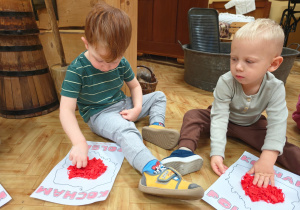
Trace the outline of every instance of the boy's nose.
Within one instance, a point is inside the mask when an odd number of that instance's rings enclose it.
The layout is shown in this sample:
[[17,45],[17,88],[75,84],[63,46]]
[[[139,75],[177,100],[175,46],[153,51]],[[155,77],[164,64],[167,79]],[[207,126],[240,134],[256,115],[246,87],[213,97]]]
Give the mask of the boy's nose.
[[243,71],[243,68],[241,63],[239,61],[236,66],[236,70],[241,71]]

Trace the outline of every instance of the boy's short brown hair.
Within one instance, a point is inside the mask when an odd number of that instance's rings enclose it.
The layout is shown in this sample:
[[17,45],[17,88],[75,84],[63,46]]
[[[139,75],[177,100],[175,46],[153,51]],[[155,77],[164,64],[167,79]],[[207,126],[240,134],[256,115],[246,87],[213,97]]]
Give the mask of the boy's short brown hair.
[[86,17],[85,32],[86,39],[90,45],[96,48],[99,44],[106,48],[107,55],[100,55],[106,62],[111,62],[122,56],[125,52],[129,45],[131,39],[132,27],[130,19],[128,15],[123,11],[117,8],[111,6],[103,2],[99,2],[94,5],[92,9]]

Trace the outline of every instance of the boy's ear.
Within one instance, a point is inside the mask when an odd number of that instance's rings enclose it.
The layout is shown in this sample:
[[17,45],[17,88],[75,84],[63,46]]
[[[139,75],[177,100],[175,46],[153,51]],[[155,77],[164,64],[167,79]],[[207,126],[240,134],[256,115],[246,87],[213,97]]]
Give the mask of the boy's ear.
[[278,56],[274,58],[273,59],[272,63],[271,63],[269,68],[268,69],[269,72],[273,72],[274,71],[280,66],[283,61],[283,57],[282,56]]
[[83,42],[87,50],[88,50],[89,45],[88,44],[87,40],[83,37],[81,37],[81,39]]

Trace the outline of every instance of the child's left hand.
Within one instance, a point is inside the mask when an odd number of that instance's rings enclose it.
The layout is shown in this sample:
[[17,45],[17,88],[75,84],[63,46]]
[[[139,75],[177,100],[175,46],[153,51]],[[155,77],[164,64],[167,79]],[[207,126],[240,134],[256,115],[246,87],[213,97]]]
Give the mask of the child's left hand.
[[140,113],[141,112],[139,112],[133,108],[133,109],[124,110],[120,112],[120,113],[124,119],[125,119],[129,121],[135,122],[137,119]]
[[[275,186],[275,182],[274,178],[275,172],[274,174],[274,169],[273,167],[278,155],[278,152],[273,153],[275,151],[266,151],[265,149],[260,158],[257,162],[255,162],[252,168],[246,173],[251,174],[255,173],[254,174],[254,177],[253,184],[258,186],[259,187],[263,186],[265,189],[269,185],[270,181],[272,186]],[[273,152],[272,156],[269,152]],[[273,155],[274,153],[274,157],[272,157]],[[275,160],[273,160],[274,158],[275,156]],[[265,151],[265,154],[263,154],[264,153]]]

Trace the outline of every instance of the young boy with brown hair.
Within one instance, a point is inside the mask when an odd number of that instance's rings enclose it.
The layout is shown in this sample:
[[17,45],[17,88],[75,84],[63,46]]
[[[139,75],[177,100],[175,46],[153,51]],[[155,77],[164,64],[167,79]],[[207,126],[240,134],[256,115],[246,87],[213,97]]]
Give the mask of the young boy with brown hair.
[[[274,171],[273,167],[276,160],[292,172],[300,175],[300,148],[286,141],[286,132],[288,112],[285,99],[285,88],[283,82],[279,80],[271,73],[279,67],[283,60],[281,56],[284,38],[284,33],[280,26],[270,19],[258,19],[247,24],[237,31],[231,45],[231,54],[230,71],[221,76],[218,81],[214,93],[214,101],[211,108],[205,109],[196,109],[188,111],[184,116],[180,136],[179,149],[174,151],[170,156],[162,160],[162,163],[167,166],[172,166],[184,175],[200,169],[204,160],[198,155],[194,154],[201,133],[210,133],[211,145],[211,166],[214,172],[219,176],[226,172],[227,166],[223,163],[225,156],[226,136],[237,138],[262,151],[259,159],[248,172],[250,174],[255,174],[253,184],[260,186],[267,187],[270,181],[274,186]],[[267,118],[261,114],[266,109]]]
[[[165,168],[150,152],[143,143],[143,138],[133,122],[139,119],[149,115],[150,126],[144,128],[148,134],[145,140],[156,143],[160,146],[173,148],[178,143],[179,133],[175,130],[164,128],[166,101],[165,95],[159,91],[142,96],[141,88],[128,62],[123,56],[130,42],[132,28],[130,19],[126,13],[121,10],[100,2],[95,5],[86,18],[85,35],[82,40],[87,50],[79,55],[69,66],[62,86],[60,110],[60,119],[64,130],[73,144],[69,157],[73,164],[79,168],[87,166],[88,146],[86,140],[79,127],[75,114],[76,104],[77,102],[80,114],[93,132],[120,145],[125,157],[132,166],[142,174],[138,188],[143,192],[156,195],[186,199],[200,199],[203,195],[203,189],[198,185],[183,180],[180,174],[171,168]],[[121,89],[124,81],[129,88],[132,97],[126,97]]]

